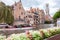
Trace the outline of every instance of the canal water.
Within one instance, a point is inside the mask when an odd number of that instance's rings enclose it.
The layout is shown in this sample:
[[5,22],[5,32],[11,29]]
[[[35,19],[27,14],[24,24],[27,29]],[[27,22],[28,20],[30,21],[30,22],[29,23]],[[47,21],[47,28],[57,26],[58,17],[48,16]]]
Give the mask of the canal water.
[[25,32],[25,30],[36,30],[43,29],[47,28],[54,27],[54,24],[42,24],[40,25],[36,28],[32,28],[28,29],[30,28],[23,29],[25,28],[21,28],[11,29],[0,29],[0,34],[8,36],[8,35],[12,34],[16,33],[14,34],[21,33]]

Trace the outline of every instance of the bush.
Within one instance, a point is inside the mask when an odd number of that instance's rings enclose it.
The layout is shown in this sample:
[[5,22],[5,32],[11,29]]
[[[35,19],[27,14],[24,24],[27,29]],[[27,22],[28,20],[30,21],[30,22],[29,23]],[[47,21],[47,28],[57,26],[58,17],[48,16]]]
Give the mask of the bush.
[[34,31],[32,35],[33,36],[33,40],[43,40],[43,39],[40,34],[39,31]]
[[5,36],[1,36],[0,34],[0,40],[5,40],[7,38]]
[[28,31],[25,33],[17,34],[9,35],[11,36],[6,39],[9,40],[7,39],[13,40],[43,40],[52,36],[57,35],[55,34],[60,34],[60,28],[58,27],[54,27],[54,28],[42,29],[35,31],[31,30],[33,31]]

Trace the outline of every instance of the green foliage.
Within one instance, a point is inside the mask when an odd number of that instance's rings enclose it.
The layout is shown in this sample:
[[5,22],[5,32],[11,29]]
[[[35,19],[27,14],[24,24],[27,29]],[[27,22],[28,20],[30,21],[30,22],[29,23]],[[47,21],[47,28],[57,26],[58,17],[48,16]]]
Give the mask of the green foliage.
[[20,34],[22,35],[18,34],[12,34],[10,38],[12,40],[31,40],[25,35],[27,34]]
[[8,7],[7,6],[5,13],[5,17],[4,18],[6,23],[9,24],[13,24],[14,20],[14,17],[13,17],[11,9]]
[[57,20],[57,18],[60,18],[60,10],[58,11],[57,11],[53,17],[54,20]]
[[[28,32],[32,35],[32,39],[35,40],[43,40],[52,36],[57,35],[55,34],[60,34],[60,28],[58,27],[53,27],[55,28],[44,29],[37,31],[35,30],[34,32],[33,30],[31,31]],[[7,39],[15,40],[32,40],[28,37],[27,37],[26,33],[22,33],[18,34],[14,34],[10,35],[11,36],[6,39],[9,40]],[[41,32],[39,31],[43,31],[43,33]],[[41,35],[41,33],[42,33],[42,34]],[[28,33],[28,35],[29,35],[29,34]],[[42,35],[43,35],[43,36],[42,37]]]
[[32,35],[33,35],[33,40],[43,40],[43,39],[40,35],[39,31],[34,31]]
[[1,36],[0,34],[0,40],[5,40],[7,38],[5,36]]
[[47,24],[51,24],[53,22],[49,21],[45,21],[44,23]]
[[44,39],[50,37],[51,35],[49,32],[45,31],[44,34]]
[[12,10],[10,6],[6,6],[4,3],[0,2],[0,23],[2,23],[13,24],[14,20],[14,18],[12,14]]

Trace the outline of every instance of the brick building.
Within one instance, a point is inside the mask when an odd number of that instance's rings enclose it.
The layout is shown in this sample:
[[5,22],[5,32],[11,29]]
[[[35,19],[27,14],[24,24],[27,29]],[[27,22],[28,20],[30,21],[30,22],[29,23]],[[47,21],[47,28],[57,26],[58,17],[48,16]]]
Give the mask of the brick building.
[[[43,25],[44,21],[45,21],[45,17],[44,18],[45,14],[44,11],[38,8],[33,8],[31,7],[30,9],[26,11],[27,19],[29,19],[30,22],[31,24],[33,23],[36,22],[36,21],[39,22],[39,24],[42,23]],[[37,19],[35,20],[35,19]],[[38,24],[38,23],[37,24]]]
[[24,10],[21,0],[18,2],[14,2],[16,3],[12,5],[12,7],[13,11],[12,11],[14,18],[14,25],[21,24],[34,24],[34,22],[37,22],[33,19],[35,19],[34,14],[35,15],[37,16],[38,13],[38,18],[38,19],[35,20],[38,20],[39,23],[44,23],[45,19],[45,17],[44,19],[45,15],[44,10],[42,10],[38,8],[32,8],[32,7],[28,10]]
[[14,21],[14,25],[19,24],[24,24],[25,22],[25,18],[24,20],[25,15],[25,11],[22,5],[21,0],[18,2],[14,2],[16,3],[12,5],[13,10],[12,13],[13,11]]

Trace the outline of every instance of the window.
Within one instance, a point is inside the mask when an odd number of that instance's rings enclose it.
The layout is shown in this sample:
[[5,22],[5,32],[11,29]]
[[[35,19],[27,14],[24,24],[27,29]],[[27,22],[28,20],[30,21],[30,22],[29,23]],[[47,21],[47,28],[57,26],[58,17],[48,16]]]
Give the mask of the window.
[[27,19],[27,16],[26,17]]
[[21,12],[21,15],[23,15],[23,12]]
[[38,16],[33,16],[36,18],[38,18]]
[[21,7],[18,8],[21,9]]
[[27,16],[30,18],[32,18],[32,16],[30,15]]
[[33,14],[38,15],[38,13],[36,12]]
[[20,17],[19,15],[19,19],[20,21]]

